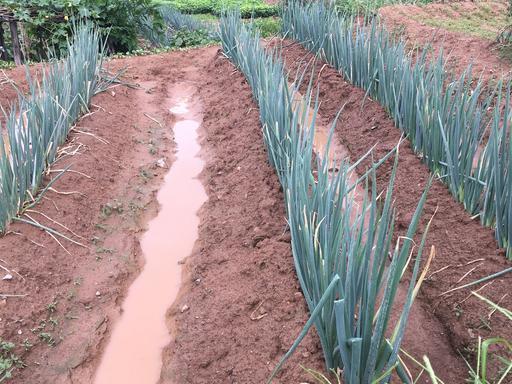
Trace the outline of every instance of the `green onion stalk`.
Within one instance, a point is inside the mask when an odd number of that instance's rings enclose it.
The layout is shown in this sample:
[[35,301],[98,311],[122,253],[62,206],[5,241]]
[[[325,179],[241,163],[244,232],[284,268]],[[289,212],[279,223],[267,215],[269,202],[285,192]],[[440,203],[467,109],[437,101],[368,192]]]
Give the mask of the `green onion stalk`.
[[35,200],[42,182],[43,175],[51,163],[56,160],[59,146],[65,142],[70,129],[81,114],[87,111],[90,100],[95,93],[100,90],[99,74],[102,64],[104,48],[98,29],[89,24],[75,26],[74,35],[68,43],[68,56],[61,60],[53,59],[43,68],[40,81],[31,76],[27,66],[26,75],[29,86],[28,96],[18,92],[18,99],[9,110],[2,109],[4,116],[4,126],[0,125],[0,131],[5,130],[7,134],[7,140],[0,134],[0,232],[5,232],[8,224],[14,217],[22,212],[26,206]]
[[[371,155],[371,151],[363,158],[353,164],[330,158],[329,149],[336,120],[331,128],[331,137],[323,153],[316,153],[313,144],[317,113],[319,106],[318,93],[313,95],[312,82],[308,83],[306,95],[297,103],[299,86],[303,80],[305,71],[299,71],[290,86],[278,49],[265,49],[261,46],[258,32],[250,25],[243,25],[237,12],[227,12],[221,17],[220,33],[224,54],[237,66],[247,79],[259,108],[264,140],[270,163],[275,168],[283,189],[291,238],[293,258],[298,278],[310,312],[310,318],[290,349],[278,364],[269,381],[275,376],[284,362],[294,351],[311,326],[316,328],[322,347],[327,369],[343,368],[345,383],[350,384],[360,383],[387,382],[394,370],[405,381],[409,380],[397,357],[411,306],[417,291],[420,262],[425,242],[426,230],[418,247],[411,280],[407,287],[406,298],[400,309],[398,322],[392,327],[390,323],[391,309],[395,303],[400,280],[410,261],[414,246],[413,242],[426,198],[427,191],[423,194],[405,236],[393,243],[395,214],[392,200],[397,161],[396,157],[391,180],[384,196],[377,192],[376,168],[394,152],[375,163],[355,183],[351,177],[356,166]],[[355,195],[358,189],[364,191],[363,205],[358,207]]]

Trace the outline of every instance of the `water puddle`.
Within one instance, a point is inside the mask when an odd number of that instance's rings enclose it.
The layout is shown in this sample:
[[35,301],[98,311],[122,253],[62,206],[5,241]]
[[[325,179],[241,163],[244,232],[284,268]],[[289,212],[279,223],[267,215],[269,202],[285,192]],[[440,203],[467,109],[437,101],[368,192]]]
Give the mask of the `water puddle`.
[[[310,106],[308,106],[304,97],[300,92],[295,91],[293,102],[293,109],[299,109],[299,114],[302,114],[303,108],[307,108],[304,126],[310,127],[315,117],[315,129],[313,141],[313,148],[317,156],[321,158],[327,155],[329,163],[329,167],[334,168],[340,165],[341,160],[349,161],[349,152],[334,136],[329,143],[331,136],[331,125],[327,126],[320,123],[321,119],[320,115],[315,113],[314,109]],[[353,208],[351,211],[351,220],[355,221],[357,217],[361,212],[366,194],[366,192],[357,182],[359,177],[354,170],[348,174],[348,182],[352,185],[356,185],[350,194],[354,202]],[[294,86],[289,83],[290,90]]]
[[176,105],[170,108],[169,111],[174,114],[179,115],[185,114],[189,111],[188,109],[187,102],[184,100],[179,100]]
[[94,384],[154,384],[159,380],[162,363],[162,349],[171,342],[168,328],[165,321],[166,312],[173,303],[178,293],[181,282],[181,268],[178,262],[191,254],[198,232],[199,219],[197,213],[207,197],[202,184],[197,178],[203,167],[203,162],[198,156],[200,146],[197,141],[199,127],[201,123],[201,116],[193,102],[194,89],[185,85],[173,88],[171,94],[176,95],[172,100],[170,112],[175,114],[178,120],[173,127],[177,149],[176,158],[165,178],[164,183],[157,196],[160,207],[158,215],[149,223],[147,232],[141,238],[141,246],[145,259],[144,269],[129,289],[128,294],[122,306],[122,314],[114,329],[95,377]]

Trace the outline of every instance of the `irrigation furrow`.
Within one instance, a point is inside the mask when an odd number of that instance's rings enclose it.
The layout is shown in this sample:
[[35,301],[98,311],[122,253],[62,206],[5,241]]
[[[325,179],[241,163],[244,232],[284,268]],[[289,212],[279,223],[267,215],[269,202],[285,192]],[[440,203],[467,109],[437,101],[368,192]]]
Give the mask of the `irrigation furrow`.
[[[165,182],[157,196],[160,207],[158,214],[148,225],[148,229],[141,240],[141,247],[145,260],[144,268],[130,288],[122,306],[123,310],[121,317],[115,327],[95,377],[94,384],[125,383],[157,383],[161,374],[163,348],[171,342],[164,315],[177,297],[181,282],[181,272],[180,262],[187,258],[192,251],[197,237],[199,219],[196,214],[206,199],[203,185],[197,178],[203,167],[203,161],[197,156],[200,149],[197,138],[202,120],[201,104],[196,95],[197,91],[193,85],[183,82],[169,88],[170,97],[166,100],[165,111],[150,111],[158,116],[172,115],[175,121],[173,128],[177,149],[176,158],[165,178]],[[142,84],[143,88],[151,89],[155,84]],[[126,369],[127,366],[138,368],[136,370]]]

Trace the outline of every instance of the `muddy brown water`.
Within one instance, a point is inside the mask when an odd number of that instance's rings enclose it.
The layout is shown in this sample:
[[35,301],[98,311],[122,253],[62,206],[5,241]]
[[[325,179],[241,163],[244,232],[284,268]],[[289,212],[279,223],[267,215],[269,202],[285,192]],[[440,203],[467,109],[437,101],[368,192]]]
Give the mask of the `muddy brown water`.
[[[317,156],[324,159],[327,155],[328,164],[331,169],[335,169],[345,162],[350,166],[350,159],[347,148],[343,146],[340,142],[333,140],[333,122],[330,125],[320,124],[321,118],[317,112],[308,104],[306,99],[299,91],[295,90],[293,102],[293,107],[301,116],[305,111],[305,117],[303,123],[306,127],[311,127],[314,119],[314,127],[313,148]],[[361,213],[364,204],[366,193],[359,182],[359,175],[353,170],[348,172],[347,179],[350,187],[354,187],[349,194],[350,198],[354,203],[350,212],[351,223],[355,221]],[[290,89],[294,89],[292,83],[289,84]],[[368,226],[365,221],[365,228]]]
[[161,208],[157,216],[149,223],[148,228],[141,241],[141,246],[145,259],[145,265],[141,273],[131,286],[122,307],[122,314],[114,329],[95,377],[94,384],[131,383],[156,383],[160,376],[162,361],[162,350],[171,341],[169,331],[165,322],[165,314],[176,298],[181,284],[181,271],[180,262],[191,253],[198,234],[199,219],[197,213],[202,204],[206,201],[206,194],[202,184],[197,178],[203,167],[203,162],[198,156],[200,146],[197,140],[199,128],[201,124],[201,111],[197,101],[194,97],[195,89],[185,84],[181,84],[171,90],[172,100],[168,113],[173,114],[176,119],[173,127],[177,148],[176,159],[166,176],[164,183],[157,196]]

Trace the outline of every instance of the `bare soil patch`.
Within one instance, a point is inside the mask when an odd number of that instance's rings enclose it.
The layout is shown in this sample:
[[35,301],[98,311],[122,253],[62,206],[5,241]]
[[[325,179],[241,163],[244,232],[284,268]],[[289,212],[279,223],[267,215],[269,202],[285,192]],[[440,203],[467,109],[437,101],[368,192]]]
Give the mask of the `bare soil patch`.
[[502,58],[497,45],[494,40],[500,29],[506,25],[507,3],[504,1],[476,2],[463,2],[433,3],[425,6],[407,5],[394,5],[381,8],[378,13],[388,30],[396,34],[403,34],[412,47],[422,47],[429,43],[437,54],[442,47],[448,56],[448,64],[456,73],[461,74],[469,64],[473,64],[474,74],[483,75],[484,79],[497,79],[503,75],[509,75],[512,68],[510,61]]

